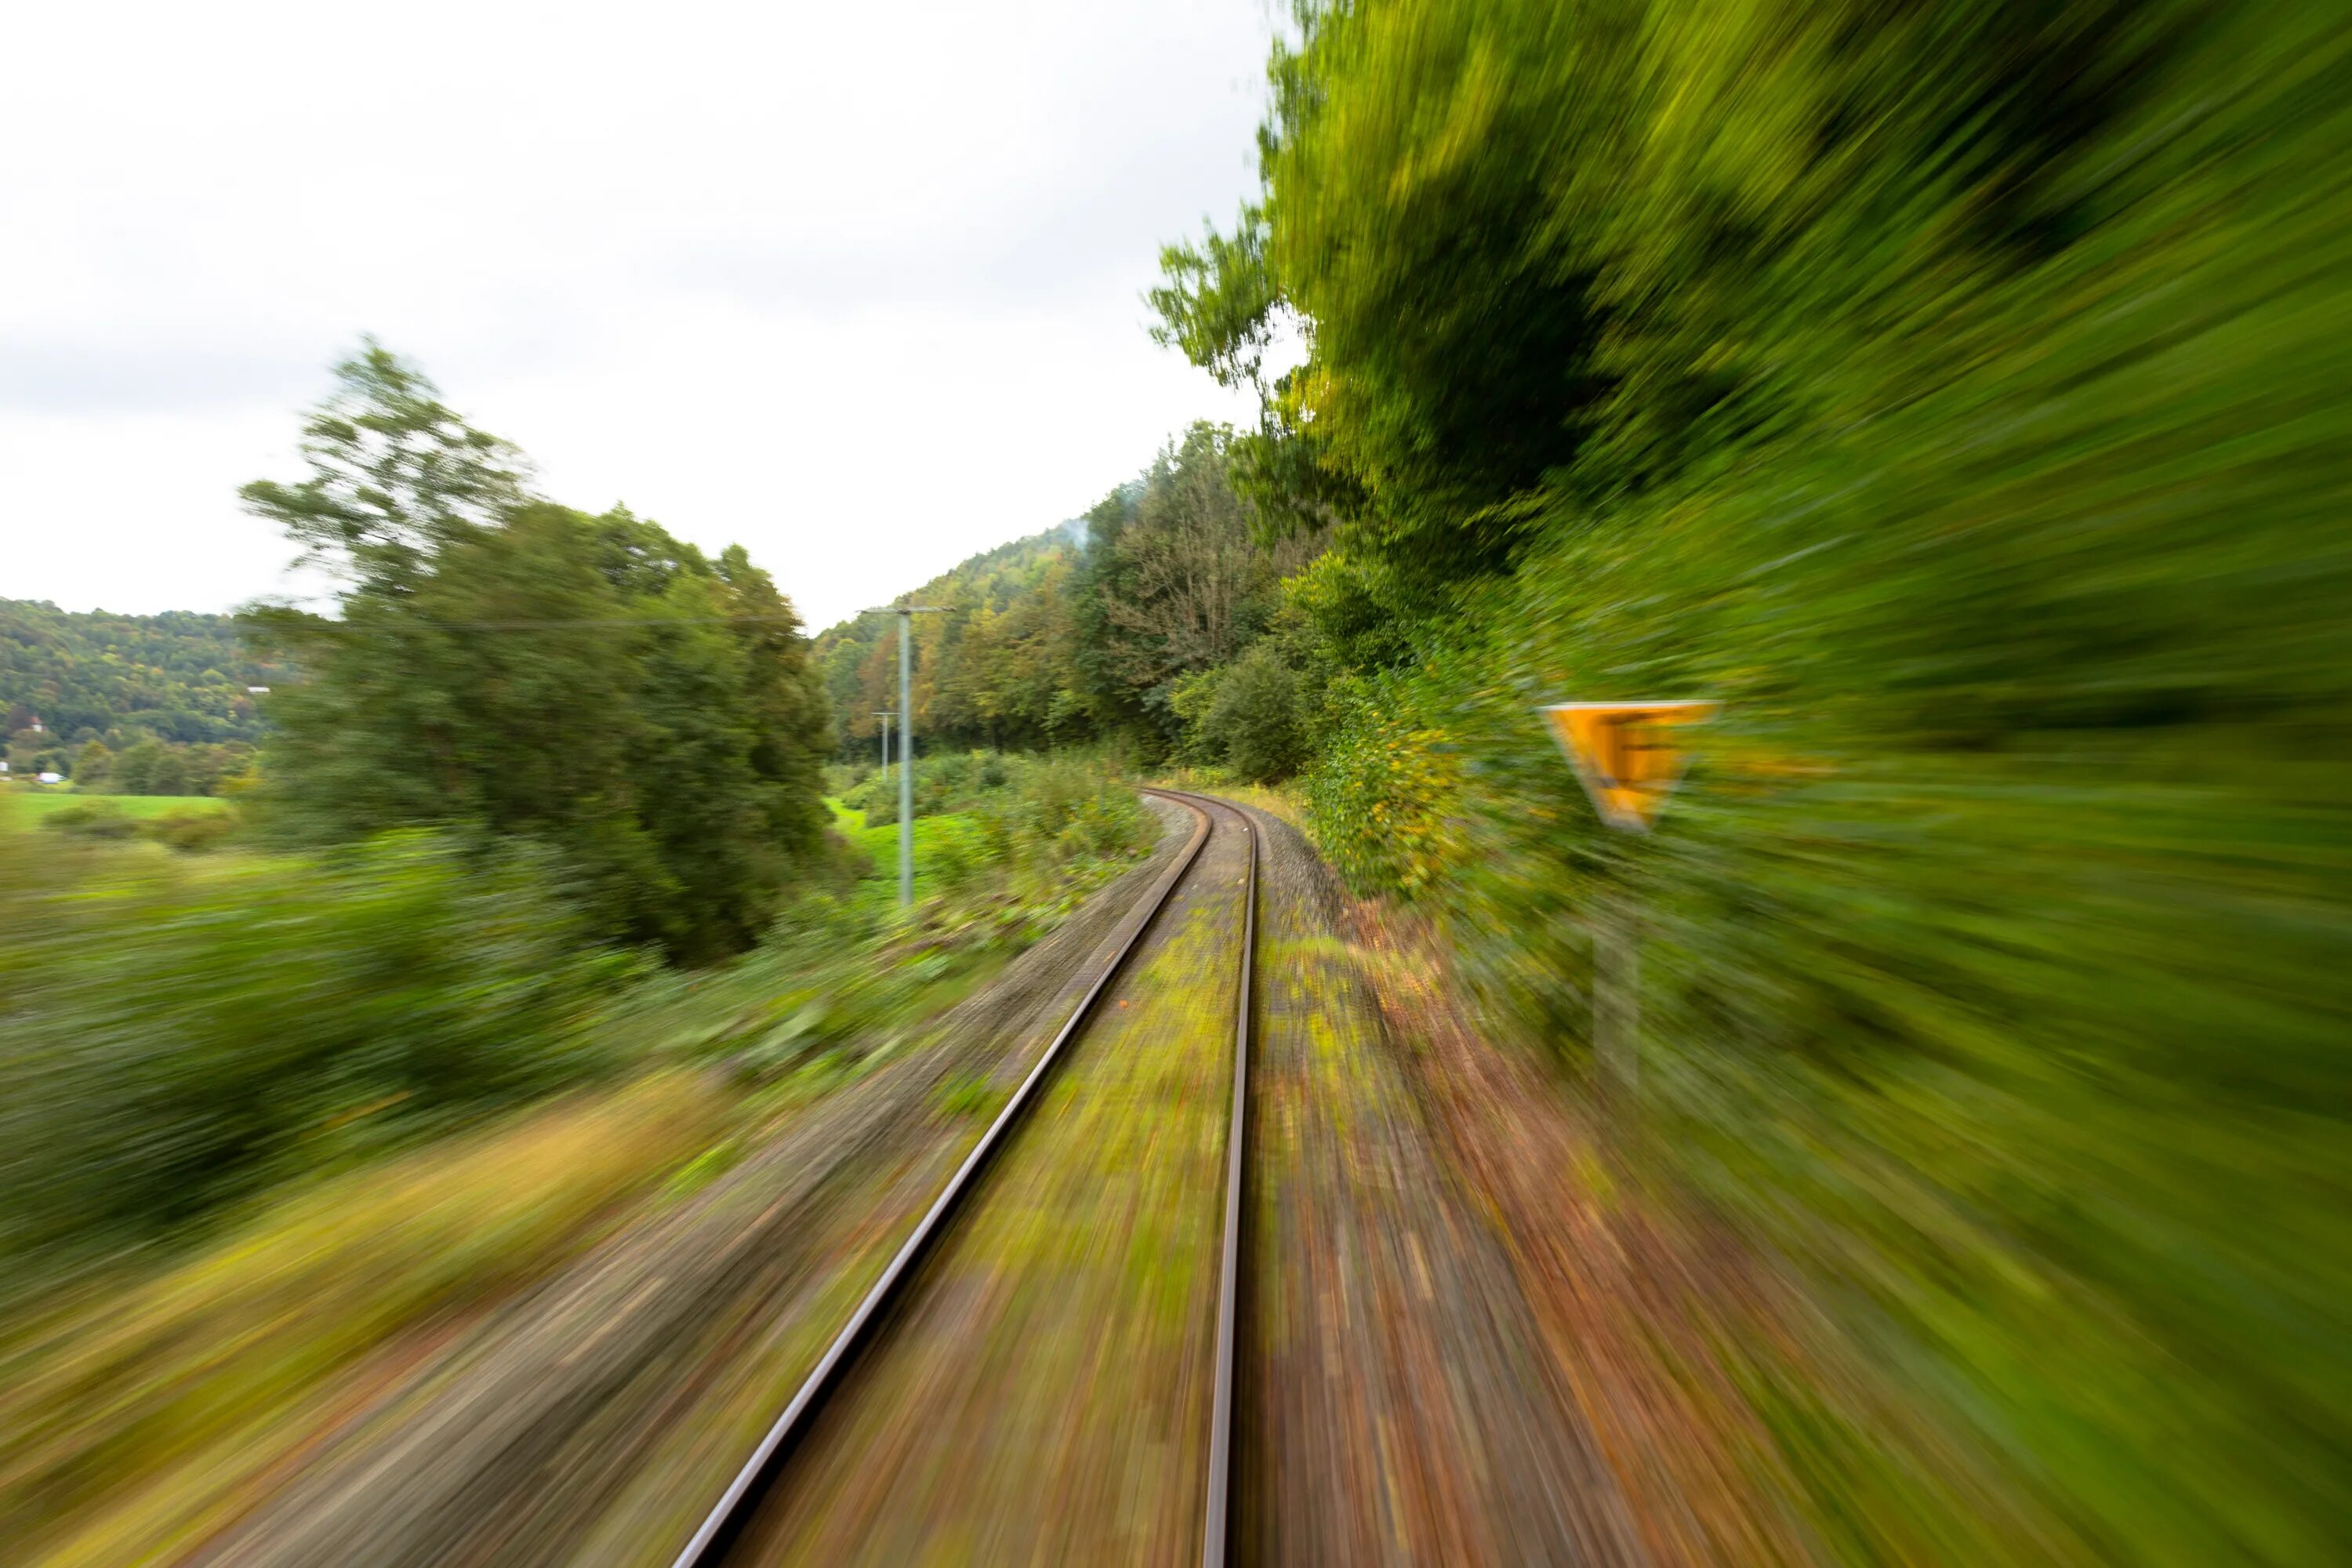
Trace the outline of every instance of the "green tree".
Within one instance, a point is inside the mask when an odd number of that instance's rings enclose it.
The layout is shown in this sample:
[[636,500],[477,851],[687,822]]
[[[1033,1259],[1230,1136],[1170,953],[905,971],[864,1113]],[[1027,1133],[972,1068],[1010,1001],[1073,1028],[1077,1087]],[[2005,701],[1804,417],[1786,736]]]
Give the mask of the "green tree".
[[114,762],[112,772],[114,784],[119,792],[127,795],[145,795],[162,793],[155,786],[158,773],[165,758],[165,747],[151,737],[140,741],[121,753]]
[[176,795],[190,793],[191,782],[187,748],[166,746],[160,749],[149,773],[144,793],[156,795]]
[[1300,716],[1297,677],[1271,647],[1263,641],[1253,646],[1219,676],[1202,728],[1222,747],[1225,764],[1237,775],[1252,783],[1273,783],[1295,773],[1305,760],[1305,733]]
[[1185,723],[1171,704],[1179,679],[1225,664],[1266,630],[1280,607],[1282,577],[1304,566],[1322,546],[1318,535],[1266,536],[1250,502],[1233,488],[1231,431],[1202,422],[1164,449],[1139,482],[1117,490],[1090,512],[1085,571],[1075,590],[1074,628],[1083,646],[1081,667],[1114,722],[1162,749],[1181,743]]
[[306,480],[247,486],[247,506],[285,527],[303,553],[343,580],[335,619],[276,608],[251,616],[256,636],[296,657],[304,678],[274,697],[276,724],[260,797],[291,832],[343,838],[405,826],[449,825],[541,840],[560,851],[604,930],[693,962],[744,948],[765,926],[822,828],[816,783],[826,719],[791,604],[738,548],[717,562],[623,509],[595,518],[527,495],[513,449],[464,424],[418,373],[374,345],[339,368],[340,390],[305,427]]
[[71,776],[79,789],[93,792],[103,789],[110,781],[113,754],[102,741],[93,738],[85,743],[76,754]]

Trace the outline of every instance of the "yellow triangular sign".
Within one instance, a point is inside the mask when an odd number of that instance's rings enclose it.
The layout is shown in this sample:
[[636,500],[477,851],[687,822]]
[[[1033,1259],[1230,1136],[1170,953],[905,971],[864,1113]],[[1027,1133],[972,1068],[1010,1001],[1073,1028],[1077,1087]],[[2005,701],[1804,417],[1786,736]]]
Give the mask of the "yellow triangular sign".
[[1704,700],[1559,703],[1540,710],[1605,823],[1617,828],[1647,832],[1687,766],[1687,754],[1675,736],[1675,727],[1713,718],[1720,704]]

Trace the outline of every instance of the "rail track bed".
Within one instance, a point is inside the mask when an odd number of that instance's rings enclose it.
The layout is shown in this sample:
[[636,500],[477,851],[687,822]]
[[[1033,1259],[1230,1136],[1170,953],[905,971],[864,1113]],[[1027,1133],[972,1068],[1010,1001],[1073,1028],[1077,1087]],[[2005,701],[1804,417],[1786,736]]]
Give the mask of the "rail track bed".
[[677,1559],[677,1565],[1033,1561],[1222,1564],[1229,1538],[1240,1314],[1245,1293],[1243,1224],[1258,835],[1243,813],[1205,798],[1155,791],[1195,814],[1193,838],[1150,894],[1155,911],[1088,992],[1048,1051],[1000,1108],[979,1142]]

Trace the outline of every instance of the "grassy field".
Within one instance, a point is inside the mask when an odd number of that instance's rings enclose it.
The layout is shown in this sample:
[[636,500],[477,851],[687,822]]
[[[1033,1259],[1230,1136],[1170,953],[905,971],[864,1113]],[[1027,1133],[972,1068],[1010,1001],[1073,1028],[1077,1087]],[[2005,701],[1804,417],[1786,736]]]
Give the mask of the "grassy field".
[[214,796],[94,795],[47,790],[36,791],[12,787],[0,789],[0,826],[34,826],[50,811],[102,801],[136,818],[152,818],[178,809],[210,810],[226,809],[226,801]]

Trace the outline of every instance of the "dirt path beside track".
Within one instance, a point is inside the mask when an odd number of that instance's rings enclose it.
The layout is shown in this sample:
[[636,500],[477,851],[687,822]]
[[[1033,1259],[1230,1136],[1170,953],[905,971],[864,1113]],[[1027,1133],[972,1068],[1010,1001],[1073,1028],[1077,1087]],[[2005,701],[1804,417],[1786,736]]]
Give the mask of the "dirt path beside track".
[[1332,876],[1292,826],[1257,811],[1265,845],[1251,1316],[1256,1354],[1244,1449],[1241,1562],[1290,1564],[1615,1564],[1644,1562],[1623,1498],[1566,1387],[1491,1220],[1449,1167],[1444,1132],[1425,1116],[1374,994],[1340,930],[1344,900]]

